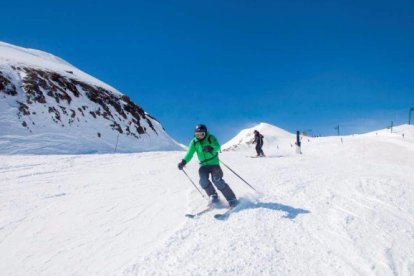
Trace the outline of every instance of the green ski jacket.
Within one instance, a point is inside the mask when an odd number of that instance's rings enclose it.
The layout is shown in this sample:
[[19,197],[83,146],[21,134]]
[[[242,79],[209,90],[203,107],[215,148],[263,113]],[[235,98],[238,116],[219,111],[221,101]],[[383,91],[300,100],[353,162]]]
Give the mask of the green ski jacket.
[[[187,152],[184,159],[187,163],[191,160],[196,151],[201,166],[215,165],[219,165],[219,161],[218,154],[221,148],[220,144],[215,137],[207,132],[206,137],[202,140],[198,140],[195,136],[191,141]],[[203,152],[203,147],[210,146],[213,148],[213,152]]]

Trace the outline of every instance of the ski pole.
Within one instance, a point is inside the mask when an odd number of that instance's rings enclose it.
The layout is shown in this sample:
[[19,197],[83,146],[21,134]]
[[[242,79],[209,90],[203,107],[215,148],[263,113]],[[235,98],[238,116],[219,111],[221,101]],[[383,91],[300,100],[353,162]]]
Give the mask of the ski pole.
[[245,180],[239,175],[228,166],[222,161],[220,160],[221,163],[233,173],[244,182],[251,188],[256,192],[259,192],[253,187]]
[[182,170],[183,172],[187,177],[192,184],[197,190],[199,192],[204,199],[205,197],[201,192],[193,181],[189,176],[183,168]]

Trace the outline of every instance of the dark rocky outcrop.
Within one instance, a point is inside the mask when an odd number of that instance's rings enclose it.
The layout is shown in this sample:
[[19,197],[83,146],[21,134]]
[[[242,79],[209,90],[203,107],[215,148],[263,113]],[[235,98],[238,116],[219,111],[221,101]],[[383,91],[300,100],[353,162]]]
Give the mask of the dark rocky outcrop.
[[[139,139],[139,136],[146,133],[147,129],[141,124],[144,119],[148,126],[157,134],[152,122],[154,118],[149,116],[141,107],[136,104],[126,95],[119,95],[105,88],[87,83],[75,78],[72,71],[65,71],[69,74],[60,74],[56,72],[35,68],[12,66],[17,76],[21,77],[21,86],[26,100],[18,103],[18,117],[23,121],[23,116],[32,116],[36,117],[36,113],[31,111],[31,106],[36,105],[39,111],[39,107],[44,109],[44,113],[50,113],[53,122],[63,126],[67,123],[71,125],[76,121],[84,120],[103,119],[110,121],[109,127],[121,134],[130,135]],[[15,85],[5,74],[0,71],[0,95],[11,96],[17,96],[18,92]],[[24,122],[24,126],[29,128],[28,124]]]
[[29,107],[25,104],[18,101],[16,102],[19,104],[18,111],[19,109],[19,114],[25,115],[26,116],[30,115]]
[[0,70],[0,93],[4,93],[7,95],[12,96],[16,96],[17,94],[16,87],[5,75],[4,76]]

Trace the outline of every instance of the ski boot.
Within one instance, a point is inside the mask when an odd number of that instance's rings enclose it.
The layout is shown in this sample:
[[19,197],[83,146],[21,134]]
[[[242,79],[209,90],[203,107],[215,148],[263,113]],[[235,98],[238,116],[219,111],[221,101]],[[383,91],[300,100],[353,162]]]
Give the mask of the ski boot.
[[239,202],[236,198],[228,201],[230,208],[232,208],[236,207],[239,203]]
[[219,201],[218,195],[217,194],[213,194],[209,196],[209,205],[214,205],[218,203]]

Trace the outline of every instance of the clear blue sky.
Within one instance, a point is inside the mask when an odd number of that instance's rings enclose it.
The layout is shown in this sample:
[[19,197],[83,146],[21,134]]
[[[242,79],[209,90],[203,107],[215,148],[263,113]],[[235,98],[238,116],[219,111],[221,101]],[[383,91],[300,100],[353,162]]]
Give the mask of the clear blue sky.
[[0,40],[17,45],[44,50],[63,58],[79,68],[117,88],[161,121],[168,133],[184,144],[191,138],[194,125],[202,121],[224,142],[236,134],[238,130],[262,121],[274,124],[290,131],[311,129],[314,134],[335,135],[334,127],[339,124],[343,133],[362,132],[386,127],[393,119],[395,124],[407,123],[409,106],[414,106],[414,1],[307,1],[296,0],[246,1],[241,0],[175,1],[24,1],[3,1],[1,5]]

